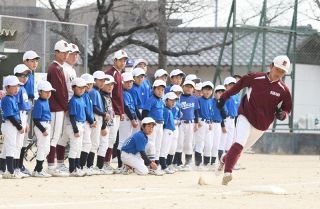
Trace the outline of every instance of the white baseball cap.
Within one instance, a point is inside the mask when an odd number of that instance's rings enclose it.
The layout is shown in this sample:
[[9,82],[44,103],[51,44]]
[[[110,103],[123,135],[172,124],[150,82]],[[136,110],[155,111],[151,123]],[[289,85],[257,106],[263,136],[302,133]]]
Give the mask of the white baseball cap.
[[165,101],[167,99],[173,100],[177,100],[178,99],[177,95],[173,92],[170,92],[166,93],[163,99]]
[[7,75],[4,79],[4,83],[3,81],[4,84],[4,87],[9,86],[23,85],[18,79],[17,77],[13,75],[9,75],[8,77]]
[[273,59],[273,62],[274,66],[283,70],[287,73],[289,72],[290,65],[290,61],[288,57],[285,55],[281,55],[276,57]]
[[133,77],[131,72],[124,72],[126,73],[122,73],[122,81],[125,82],[130,81],[134,81]]
[[85,73],[86,74],[82,74],[80,77],[85,80],[87,84],[91,84],[95,83],[93,76],[91,74]]
[[142,58],[135,60],[133,66],[134,69],[139,63],[145,63],[143,64],[148,65],[148,62],[144,59],[140,59]]
[[29,50],[31,51],[26,51],[23,55],[23,61],[37,59],[41,58],[40,57],[36,52]]
[[116,83],[113,76],[106,74],[105,83],[105,84],[109,84],[112,83],[116,84]]
[[191,80],[198,83],[199,82],[202,80],[199,78],[194,74],[190,74],[186,76],[185,80]]
[[170,77],[176,76],[179,75],[183,75],[181,76],[185,77],[185,73],[179,69],[175,69],[170,72]]
[[127,53],[123,50],[119,50],[117,51],[116,51],[114,55],[114,59],[118,59],[118,60],[122,58],[128,58],[128,57]]
[[198,83],[196,83],[195,86],[195,90],[199,90],[198,91],[202,90],[202,83],[200,82]]
[[166,82],[162,80],[155,80],[153,84],[153,87],[163,86],[166,87]]
[[214,88],[214,84],[210,81],[206,81],[202,83],[202,88],[203,88],[207,86],[211,87],[213,89]]
[[70,53],[72,53],[76,52],[80,53],[80,51],[77,45],[73,44],[74,43],[69,43]]
[[139,68],[134,68],[132,72],[132,76],[134,77],[142,75],[145,75],[145,73],[144,69],[137,67]]
[[40,81],[39,82],[37,86],[38,91],[42,90],[45,91],[57,91],[53,88],[52,87],[51,83],[47,81],[42,80]]
[[179,92],[183,93],[183,90],[181,86],[179,85],[173,85],[170,89],[171,92]]
[[146,124],[153,123],[155,126],[156,124],[155,120],[150,117],[145,117],[141,122],[141,124]]
[[194,89],[195,87],[195,83],[191,80],[185,80],[183,84],[183,86],[188,85],[188,84],[193,86]]
[[158,69],[158,71],[157,69],[154,75],[155,78],[162,77],[160,76],[167,75],[168,77],[168,74],[166,70],[162,69]]
[[56,50],[60,52],[69,52],[70,50],[69,44],[65,41],[63,40],[61,40],[57,42],[56,43],[54,47],[54,50]]
[[93,74],[93,78],[96,79],[106,79],[107,78],[106,74],[102,71],[95,71]]
[[228,85],[232,83],[236,84],[235,83],[237,82],[235,78],[233,77],[227,77],[226,79],[225,77],[224,84],[224,85]]
[[14,74],[26,72],[24,71],[28,71],[30,72],[32,71],[28,68],[29,67],[24,64],[17,64],[19,65],[15,66],[14,70]]
[[71,85],[72,86],[83,87],[87,86],[87,83],[85,79],[81,78],[76,78],[72,80]]
[[215,89],[214,88],[214,92],[221,90],[225,90],[224,91],[227,89],[223,86],[225,85],[217,85]]

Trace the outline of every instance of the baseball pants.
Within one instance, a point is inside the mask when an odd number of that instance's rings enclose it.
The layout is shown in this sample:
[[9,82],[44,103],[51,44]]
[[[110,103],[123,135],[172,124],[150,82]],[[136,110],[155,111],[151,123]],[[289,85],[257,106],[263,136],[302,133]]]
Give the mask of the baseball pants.
[[169,153],[172,143],[174,139],[174,131],[168,129],[164,129],[163,132],[163,136],[160,150],[160,154],[159,157],[167,158],[167,156]]
[[119,115],[115,115],[115,117],[113,119],[113,124],[114,122],[113,126],[110,126],[110,132],[109,137],[108,148],[111,148],[112,149],[114,144],[116,141],[117,133],[119,129],[120,125],[120,117]]
[[91,150],[90,152],[96,153],[98,149],[100,142],[101,131],[102,121],[103,120],[102,116],[101,116],[94,114],[94,118],[96,119],[96,127],[94,128],[92,128],[91,135]]
[[135,173],[139,175],[146,175],[149,173],[149,169],[147,167],[144,163],[144,161],[141,157],[140,153],[135,154],[127,153],[123,151],[121,153],[121,159],[123,163],[124,164],[129,166],[133,168]]
[[60,111],[58,112],[51,112],[51,116],[52,120],[51,119],[51,124],[50,145],[54,147],[56,147],[57,144],[60,138],[61,138],[63,125],[64,117],[64,111]]
[[224,151],[226,146],[226,141],[227,143],[226,139],[227,141],[227,133],[225,133],[221,132],[220,141],[219,146],[219,150],[220,150]]
[[87,121],[85,122],[84,123],[83,140],[82,141],[82,149],[81,151],[88,153],[90,152],[92,143],[91,142],[91,138],[92,128],[91,128],[89,123]]
[[4,142],[1,154],[1,158],[4,159],[7,157],[12,157],[15,159],[19,159],[20,155],[20,152],[17,152],[18,148],[18,146],[20,143],[20,134],[17,129],[9,120],[5,120],[5,121],[6,122],[2,123],[1,130],[4,137]]
[[50,151],[50,137],[51,127],[50,122],[40,122],[43,127],[47,129],[46,130],[48,134],[47,136],[44,136],[42,132],[35,126],[34,128],[34,132],[36,136],[37,140],[37,149],[36,160],[40,161],[44,161],[49,153]]
[[167,154],[171,155],[175,155],[175,154],[177,147],[178,140],[179,134],[179,125],[175,125],[175,130],[173,132],[172,141],[169,151],[169,153]]
[[100,156],[104,157],[107,151],[109,142],[109,138],[110,128],[108,127],[106,127],[107,131],[107,134],[104,136],[103,137],[100,133],[100,138],[99,145],[97,153],[98,156]]
[[[20,138],[16,141],[18,142],[17,147],[17,153],[19,156],[20,159],[20,155],[21,149],[24,145],[26,137],[28,134],[24,132],[25,133],[21,134],[19,132],[18,138]],[[26,128],[28,119],[28,115],[26,111],[20,111],[20,115],[22,126],[25,131]]]
[[227,134],[226,141],[225,150],[228,151],[233,143],[234,139],[235,127],[235,123],[234,118],[227,117],[226,119],[226,123],[224,124],[226,124]]
[[158,124],[157,122],[156,126],[154,126],[152,134],[148,137],[148,142],[146,146],[146,153],[149,158],[153,160],[159,160],[159,158],[161,146],[163,134],[163,124]]
[[72,128],[71,121],[70,123],[70,118],[68,114],[65,114],[63,122],[63,126],[61,138],[58,140],[57,144],[62,146],[65,147],[70,140],[69,135],[70,135],[70,131],[68,129]]
[[[201,126],[195,133],[195,151],[205,156],[210,156],[210,150],[208,155],[208,150],[206,145],[212,140],[212,130],[210,130],[210,124],[203,121],[200,121]],[[205,149],[206,147],[206,151]]]
[[79,137],[75,137],[72,127],[72,125],[66,125],[66,130],[63,130],[66,132],[66,136],[69,140],[70,138],[70,149],[68,154],[68,158],[73,158],[71,159],[80,158],[82,143],[84,127],[84,123],[82,122],[76,122],[77,127],[79,131]]
[[221,123],[213,123],[212,125],[213,129],[212,140],[213,138],[211,148],[211,157],[218,157],[218,151],[220,143],[221,135],[222,134]]
[[131,136],[132,134],[133,127],[132,127],[130,119],[126,116],[125,115],[125,119],[122,121],[120,121],[119,134],[119,141],[117,149],[120,150],[121,150],[123,144],[125,140]]
[[194,127],[194,123],[181,123],[181,125],[179,127],[179,134],[177,146],[176,152],[183,152],[188,155],[192,155],[193,153],[193,145]]

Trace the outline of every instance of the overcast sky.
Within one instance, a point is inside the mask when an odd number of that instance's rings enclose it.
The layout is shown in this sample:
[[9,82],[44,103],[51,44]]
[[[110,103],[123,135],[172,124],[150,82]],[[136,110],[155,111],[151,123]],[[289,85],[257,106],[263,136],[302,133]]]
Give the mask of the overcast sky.
[[[191,14],[179,16],[175,18],[181,18],[186,21],[196,16],[199,18],[187,23],[186,26],[201,27],[214,27],[215,23],[215,14],[216,0],[199,0],[199,2],[208,6],[202,11],[200,16],[199,13],[195,14]],[[306,25],[310,24],[314,28],[318,29],[320,32],[320,21],[316,21],[309,18],[316,16],[320,17],[320,9],[315,7],[315,5],[312,0],[300,0],[301,2],[298,8],[298,25]],[[237,22],[238,24],[242,23],[242,19],[245,19],[257,13],[257,11],[261,11],[262,5],[263,0],[237,0]],[[218,0],[218,26],[225,27],[226,25],[232,1],[233,0]],[[272,17],[280,11],[293,5],[294,0],[268,0],[267,5],[268,8],[272,8],[267,12],[268,17]],[[292,19],[293,9],[289,9],[289,10],[282,14],[271,22],[273,26],[279,25],[284,26],[290,26]],[[77,7],[85,5],[96,2],[96,0],[74,0],[73,7]],[[251,19],[246,23],[252,25],[257,25],[259,21],[259,17]],[[62,6],[66,5],[65,4],[66,0],[56,0],[56,2]],[[42,5],[39,1],[46,2],[46,0],[38,0],[38,6]]]

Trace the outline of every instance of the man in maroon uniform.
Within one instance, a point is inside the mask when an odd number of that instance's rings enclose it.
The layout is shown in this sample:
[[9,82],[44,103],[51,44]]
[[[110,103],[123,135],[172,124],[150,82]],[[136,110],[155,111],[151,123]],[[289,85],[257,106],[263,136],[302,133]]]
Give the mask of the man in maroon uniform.
[[68,174],[62,172],[55,169],[55,164],[56,146],[59,139],[61,138],[63,123],[64,116],[68,109],[68,95],[67,88],[62,66],[66,60],[70,51],[68,43],[63,40],[61,40],[56,43],[54,48],[55,52],[55,59],[48,69],[47,77],[47,81],[49,81],[54,89],[56,89],[56,91],[52,93],[52,95],[49,100],[50,109],[52,118],[51,123],[51,133],[50,140],[51,138],[50,147],[50,151],[47,157],[48,163],[48,173],[54,176],[65,176]]
[[240,106],[238,110],[239,114],[236,127],[234,143],[224,157],[222,157],[220,166],[217,170],[222,170],[224,166],[224,176],[222,181],[222,185],[226,185],[233,179],[231,174],[234,166],[239,158],[242,151],[244,151],[253,145],[262,135],[268,128],[273,121],[275,117],[279,120],[285,120],[292,109],[292,102],[291,95],[287,86],[281,79],[289,71],[290,65],[290,59],[286,56],[282,55],[274,58],[273,62],[270,66],[270,72],[266,73],[261,72],[251,73],[242,77],[232,88],[224,93],[217,104],[218,108],[222,108],[226,100],[231,96],[238,93],[242,88],[249,87],[246,95],[242,98]]
[[124,110],[123,95],[122,82],[121,71],[125,68],[126,64],[126,61],[128,57],[126,52],[124,50],[120,50],[114,53],[114,65],[109,69],[104,72],[114,77],[115,81],[114,87],[112,93],[112,104],[115,115],[114,119],[113,120],[113,126],[110,127],[109,141],[108,145],[109,145],[105,158],[105,168],[103,169],[113,170],[113,169],[110,165],[111,158],[112,154],[112,150],[114,143],[115,143],[120,124],[120,120],[124,120]]

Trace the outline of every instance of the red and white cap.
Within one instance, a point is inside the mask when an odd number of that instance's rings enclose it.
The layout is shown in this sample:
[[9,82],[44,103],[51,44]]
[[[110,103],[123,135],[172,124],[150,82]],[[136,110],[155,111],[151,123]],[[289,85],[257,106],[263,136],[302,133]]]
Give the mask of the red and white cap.
[[80,53],[80,51],[77,45],[73,44],[74,43],[69,43],[70,53],[74,53],[75,52]]
[[56,50],[60,52],[69,52],[70,50],[69,44],[65,41],[63,40],[61,40],[57,42],[56,43],[54,47],[54,50]]
[[287,73],[289,72],[290,66],[290,62],[289,58],[285,55],[281,55],[276,57],[273,59],[273,62],[274,66],[283,70]]
[[117,60],[124,58],[128,58],[128,57],[127,53],[123,50],[119,50],[117,51],[116,51],[114,55],[114,59],[118,59]]
[[40,57],[35,51],[29,50],[31,51],[26,51],[23,55],[23,61],[37,59],[41,58]]

